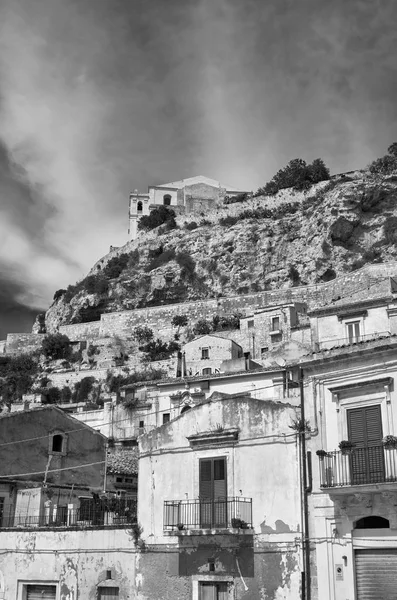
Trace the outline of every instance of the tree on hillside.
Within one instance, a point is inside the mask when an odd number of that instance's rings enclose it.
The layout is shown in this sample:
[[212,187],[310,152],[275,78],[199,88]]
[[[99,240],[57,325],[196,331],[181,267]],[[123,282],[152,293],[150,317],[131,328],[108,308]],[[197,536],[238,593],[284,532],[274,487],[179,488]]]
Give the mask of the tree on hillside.
[[330,173],[323,160],[320,158],[315,159],[311,164],[307,164],[303,159],[297,158],[291,160],[284,168],[279,170],[272,179],[264,187],[259,189],[256,195],[273,195],[282,189],[291,188],[298,190],[302,190],[309,189],[315,183],[330,179]]
[[66,335],[59,333],[49,334],[45,336],[42,342],[42,351],[44,356],[52,360],[61,359],[66,359],[70,357],[71,353],[70,339]]
[[369,171],[373,174],[388,175],[397,170],[397,143],[394,143],[389,146],[388,150],[388,154],[384,156],[373,161],[368,167]]
[[163,205],[161,205],[151,211],[149,215],[145,215],[141,217],[138,223],[138,230],[150,230],[164,224],[167,225],[168,229],[174,229],[176,226],[175,216],[175,212]]

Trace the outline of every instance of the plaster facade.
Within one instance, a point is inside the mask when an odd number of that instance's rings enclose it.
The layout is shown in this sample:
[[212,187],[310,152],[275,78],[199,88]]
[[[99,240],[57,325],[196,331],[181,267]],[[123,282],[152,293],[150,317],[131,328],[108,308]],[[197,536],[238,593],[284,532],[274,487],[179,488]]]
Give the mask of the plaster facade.
[[[175,580],[178,600],[200,599],[199,590],[201,585],[224,586],[229,598],[258,600],[265,597],[274,600],[278,598],[295,599],[299,596],[300,574],[300,554],[298,538],[300,534],[299,467],[296,435],[291,432],[289,425],[296,414],[296,407],[287,402],[264,401],[231,396],[197,406],[161,427],[139,438],[140,456],[140,485],[138,491],[142,537],[148,551],[141,559],[141,584],[144,598],[159,598],[157,585],[146,563],[147,558],[153,571],[163,574],[167,568]],[[205,502],[200,499],[200,465],[202,461],[220,460],[225,464],[225,494],[220,501],[223,507],[222,517],[216,516],[213,526],[203,524]],[[163,598],[172,593],[171,580],[163,577]],[[156,549],[156,555],[150,556],[150,549]],[[237,523],[245,521],[246,530]]]
[[56,600],[97,600],[102,597],[99,593],[102,588],[118,588],[120,598],[135,598],[135,548],[131,532],[127,529],[114,529],[100,529],[59,531],[55,530],[0,530],[0,543],[2,550],[0,557],[0,600],[26,600],[26,585],[56,586]]
[[[313,453],[313,491],[309,500],[310,522],[310,535],[316,550],[317,570],[321,577],[312,576],[313,597],[327,600],[390,597],[385,589],[385,573],[377,567],[381,550],[381,562],[389,564],[390,582],[394,590],[397,583],[394,568],[390,562],[397,550],[397,462],[396,449],[385,449],[382,440],[387,435],[397,436],[397,394],[395,387],[397,372],[397,338],[393,335],[378,337],[379,332],[392,330],[396,304],[389,299],[382,304],[358,303],[316,313],[310,316],[315,322],[317,350],[303,365],[307,387],[305,393],[306,415],[312,426],[311,439],[307,446]],[[364,337],[346,341],[345,330],[350,318],[360,322]],[[353,450],[343,453],[338,446],[342,440],[354,441]],[[365,573],[370,573],[373,589],[370,594]],[[363,555],[366,561],[364,572],[360,566]],[[326,451],[323,456],[315,456],[317,451]],[[367,596],[363,595],[363,585],[367,585]],[[377,571],[380,579],[375,584]],[[342,337],[344,344],[337,341]],[[331,336],[332,344],[327,342]]]

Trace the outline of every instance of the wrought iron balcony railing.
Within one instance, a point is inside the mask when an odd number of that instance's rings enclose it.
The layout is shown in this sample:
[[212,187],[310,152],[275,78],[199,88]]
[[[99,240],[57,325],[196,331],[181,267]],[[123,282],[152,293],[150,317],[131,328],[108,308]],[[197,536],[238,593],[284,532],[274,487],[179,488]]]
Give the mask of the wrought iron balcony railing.
[[315,343],[315,351],[321,351],[334,348],[335,347],[348,346],[352,346],[359,343],[377,340],[390,337],[391,333],[388,331],[381,332],[374,332],[364,335],[360,335],[354,336],[347,338],[340,338],[323,340]]
[[36,513],[22,514],[7,514],[0,515],[0,529],[11,528],[24,528],[28,527],[37,528],[71,528],[80,529],[90,527],[128,527],[137,522],[137,516],[136,507],[130,505],[128,509],[121,512],[115,512],[100,510],[87,510],[87,508],[71,510],[66,507],[57,507],[56,511],[46,511],[45,509]]
[[321,488],[330,488],[368,484],[379,483],[397,482],[397,448],[387,449],[382,445],[375,445],[373,446],[357,447],[352,449],[349,453],[338,451],[327,452],[325,456],[319,456],[320,484]]
[[170,500],[164,502],[164,530],[220,529],[236,528],[243,529],[252,528],[252,499],[241,497],[227,497],[229,498],[206,499],[178,500]]

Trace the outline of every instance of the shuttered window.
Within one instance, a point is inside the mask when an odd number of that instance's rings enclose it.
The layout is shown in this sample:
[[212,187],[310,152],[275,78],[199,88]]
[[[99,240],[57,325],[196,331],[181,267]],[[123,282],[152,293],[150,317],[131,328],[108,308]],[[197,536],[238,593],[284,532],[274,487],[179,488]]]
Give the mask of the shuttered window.
[[200,600],[227,600],[228,596],[227,583],[225,582],[219,582],[213,583],[208,582],[200,583]]
[[397,549],[379,549],[357,550],[355,554],[356,590],[356,600],[395,600],[397,596]]
[[352,478],[352,484],[358,484],[382,482],[385,476],[384,461],[384,452],[382,444],[382,433],[381,410],[380,404],[366,407],[348,410],[347,412],[349,440],[355,444],[355,449],[350,459]]
[[26,587],[26,600],[55,600],[56,596],[56,585],[29,585],[29,583]]
[[199,494],[200,502],[201,527],[205,528],[216,527],[225,527],[227,524],[227,492],[226,469],[226,458],[212,458],[210,459],[204,459],[200,460]]
[[99,587],[98,590],[98,600],[119,600],[119,588],[117,587]]

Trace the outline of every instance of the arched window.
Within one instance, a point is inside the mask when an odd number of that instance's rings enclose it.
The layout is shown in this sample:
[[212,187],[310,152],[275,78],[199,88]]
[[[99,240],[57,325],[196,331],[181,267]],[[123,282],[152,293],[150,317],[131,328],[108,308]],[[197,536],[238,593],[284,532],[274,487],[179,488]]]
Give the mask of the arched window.
[[167,206],[171,205],[171,196],[168,194],[167,194],[163,196],[163,204]]
[[62,452],[63,450],[63,442],[64,440],[63,435],[59,434],[55,434],[52,439],[52,451],[55,452]]
[[186,406],[185,405],[181,411],[181,415],[182,414],[186,412],[191,409],[191,407],[187,405]]
[[137,212],[140,213],[143,211],[143,205],[141,201],[140,200],[137,204]]
[[390,526],[389,520],[379,516],[373,515],[365,517],[358,520],[355,524],[354,529],[372,529],[389,528]]

